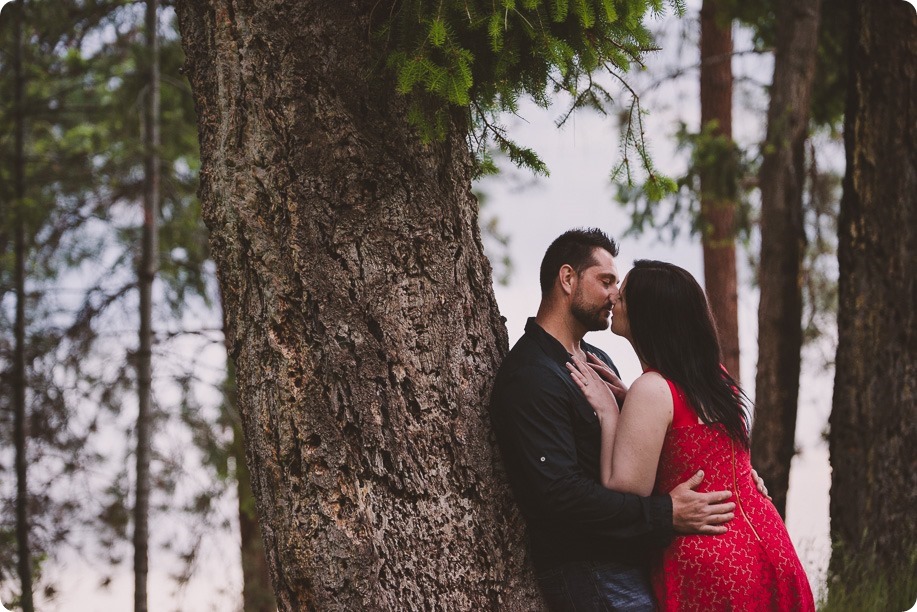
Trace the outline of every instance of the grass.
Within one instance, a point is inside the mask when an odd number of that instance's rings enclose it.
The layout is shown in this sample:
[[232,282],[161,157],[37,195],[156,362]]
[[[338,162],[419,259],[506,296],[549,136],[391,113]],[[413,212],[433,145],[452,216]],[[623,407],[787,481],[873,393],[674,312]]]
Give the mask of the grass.
[[899,569],[889,572],[875,565],[858,562],[852,563],[844,573],[855,578],[844,581],[837,575],[829,578],[826,593],[821,594],[817,606],[818,612],[869,612],[873,611],[904,612],[917,609],[917,549],[909,562]]

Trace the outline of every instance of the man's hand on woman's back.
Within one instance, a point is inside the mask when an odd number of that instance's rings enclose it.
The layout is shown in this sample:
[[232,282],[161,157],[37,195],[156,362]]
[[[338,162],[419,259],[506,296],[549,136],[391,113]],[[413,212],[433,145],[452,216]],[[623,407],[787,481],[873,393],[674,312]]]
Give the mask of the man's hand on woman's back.
[[698,471],[694,476],[676,487],[669,494],[672,500],[673,510],[673,525],[675,532],[683,534],[701,534],[714,535],[726,533],[727,529],[725,524],[734,517],[735,503],[726,501],[733,495],[730,491],[724,491],[701,493],[693,490],[703,481],[703,471]]

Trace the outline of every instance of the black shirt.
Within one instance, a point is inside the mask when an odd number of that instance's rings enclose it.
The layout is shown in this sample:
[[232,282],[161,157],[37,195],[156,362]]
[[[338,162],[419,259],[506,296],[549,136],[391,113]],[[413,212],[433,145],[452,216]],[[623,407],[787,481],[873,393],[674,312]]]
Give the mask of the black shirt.
[[[529,318],[523,335],[504,360],[496,377],[491,400],[491,416],[514,496],[527,522],[535,567],[541,570],[575,560],[609,560],[637,564],[645,562],[650,554],[668,544],[673,536],[671,499],[668,495],[645,498],[606,489],[601,485],[599,467],[601,432],[597,416],[573,380],[565,365],[570,357],[563,345]],[[583,342],[583,349],[597,356],[617,372],[609,357],[603,351]]]

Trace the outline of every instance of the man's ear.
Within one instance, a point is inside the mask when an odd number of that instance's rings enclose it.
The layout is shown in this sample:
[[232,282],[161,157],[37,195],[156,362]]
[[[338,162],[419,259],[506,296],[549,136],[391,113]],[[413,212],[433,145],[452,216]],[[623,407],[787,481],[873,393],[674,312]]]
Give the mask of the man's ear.
[[572,295],[573,291],[574,291],[578,276],[575,270],[568,264],[563,264],[558,273],[558,279],[562,292],[566,295]]

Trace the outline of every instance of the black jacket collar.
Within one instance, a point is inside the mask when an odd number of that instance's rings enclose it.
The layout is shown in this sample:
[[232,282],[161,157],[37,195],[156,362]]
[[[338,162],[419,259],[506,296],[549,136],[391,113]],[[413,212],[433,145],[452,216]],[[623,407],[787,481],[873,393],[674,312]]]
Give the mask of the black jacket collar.
[[525,328],[525,333],[530,336],[543,352],[548,356],[562,365],[569,361],[571,356],[557,339],[543,329],[536,321],[534,317],[530,317],[527,321]]

